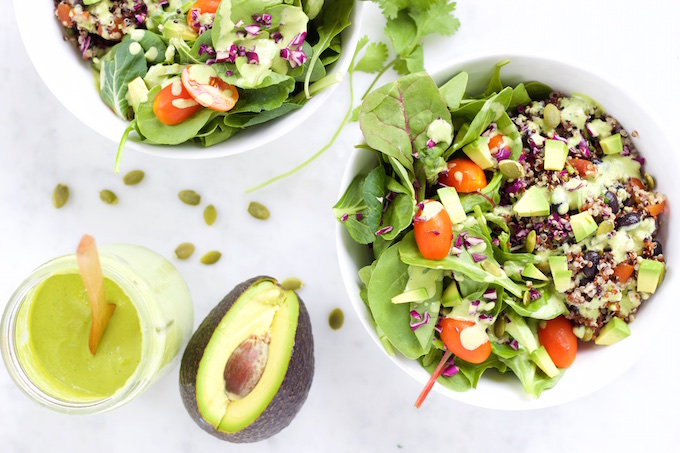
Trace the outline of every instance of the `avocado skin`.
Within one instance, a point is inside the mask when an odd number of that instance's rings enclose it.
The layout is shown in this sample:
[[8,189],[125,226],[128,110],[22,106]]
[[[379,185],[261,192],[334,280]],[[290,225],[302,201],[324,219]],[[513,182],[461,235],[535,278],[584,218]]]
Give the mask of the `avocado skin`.
[[263,413],[250,425],[241,431],[234,433],[220,432],[204,420],[199,411],[196,396],[196,379],[199,365],[204,351],[214,331],[228,311],[244,292],[253,285],[263,280],[269,280],[278,284],[275,279],[267,276],[258,276],[243,282],[236,286],[210,313],[203,321],[191,338],[186,348],[182,359],[180,371],[180,392],[185,407],[194,421],[205,431],[223,440],[236,443],[249,443],[266,439],[276,434],[290,424],[305,401],[311,386],[314,370],[314,347],[310,317],[303,302],[297,295],[299,303],[299,315],[293,350],[286,374],[278,391]]

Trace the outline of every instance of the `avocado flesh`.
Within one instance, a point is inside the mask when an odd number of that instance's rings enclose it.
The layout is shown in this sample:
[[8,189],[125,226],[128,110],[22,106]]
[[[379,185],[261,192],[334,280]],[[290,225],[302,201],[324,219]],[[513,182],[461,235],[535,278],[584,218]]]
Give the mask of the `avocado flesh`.
[[[246,427],[264,411],[280,386],[288,364],[297,322],[297,306],[285,292],[270,281],[262,281],[252,287],[241,296],[222,319],[212,335],[206,347],[199,365],[196,380],[197,405],[203,419],[218,430],[225,432],[236,432]],[[240,344],[251,336],[259,337],[269,333],[270,339],[268,359],[263,373],[257,385],[246,397],[236,401],[230,400],[225,389],[224,369],[231,355]]]

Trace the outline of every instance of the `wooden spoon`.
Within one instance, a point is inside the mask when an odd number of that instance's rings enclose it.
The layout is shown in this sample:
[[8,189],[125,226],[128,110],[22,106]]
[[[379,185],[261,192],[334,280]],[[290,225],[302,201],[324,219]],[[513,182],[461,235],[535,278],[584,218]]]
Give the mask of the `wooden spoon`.
[[115,310],[116,305],[107,303],[104,290],[104,278],[94,238],[87,234],[82,237],[76,253],[78,265],[84,285],[86,289],[92,314],[92,321],[88,344],[91,353],[94,355],[108,323]]

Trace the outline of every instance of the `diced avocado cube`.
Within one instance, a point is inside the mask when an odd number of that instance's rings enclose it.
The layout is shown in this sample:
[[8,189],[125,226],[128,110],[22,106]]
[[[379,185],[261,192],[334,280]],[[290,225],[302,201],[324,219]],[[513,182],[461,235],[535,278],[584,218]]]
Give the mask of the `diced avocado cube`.
[[460,296],[456,282],[452,281],[443,293],[441,303],[443,307],[449,308],[458,305],[462,302],[461,296]]
[[599,345],[611,345],[631,335],[629,327],[624,320],[617,317],[614,317],[603,327],[594,342]]
[[137,77],[128,83],[128,90],[126,94],[126,99],[128,103],[133,109],[136,113],[139,104],[146,101],[149,91],[144,81],[141,77]]
[[509,318],[510,322],[505,324],[505,330],[510,335],[523,347],[530,353],[538,349],[538,344],[536,338],[524,319],[519,315],[515,313],[512,309],[505,310],[505,315]]
[[484,137],[478,137],[477,139],[463,147],[464,153],[477,165],[484,170],[493,167],[493,163],[488,145],[487,139]]
[[614,154],[621,153],[623,149],[622,141],[621,139],[621,135],[617,133],[617,134],[612,135],[601,140],[600,139],[600,144],[602,149],[605,154]]
[[554,284],[556,291],[562,293],[566,292],[569,288],[571,283],[572,271],[570,270],[558,270],[553,272],[553,276]]
[[426,288],[419,288],[407,291],[406,291],[392,298],[391,301],[394,304],[408,303],[415,302],[421,302],[429,298]]
[[437,190],[440,200],[448,214],[453,224],[459,223],[465,220],[467,216],[458,196],[456,189],[452,187],[444,187]]
[[552,378],[558,375],[559,371],[552,360],[544,347],[540,346],[539,348],[530,353],[530,358],[548,377]]
[[553,274],[557,271],[563,270],[567,270],[568,268],[567,264],[567,260],[565,256],[550,256],[548,259],[550,269]]
[[513,211],[522,217],[541,216],[546,216],[550,215],[550,204],[544,190],[536,186],[531,186],[522,197],[513,207]]
[[550,139],[545,141],[544,149],[545,153],[544,166],[544,170],[552,170],[561,171],[564,167],[568,153],[568,148],[566,144],[558,140]]
[[195,41],[198,37],[198,33],[194,30],[186,23],[181,22],[173,20],[167,20],[163,25],[163,30],[162,34],[164,38],[168,40],[172,38],[180,38],[185,41]]
[[664,263],[655,260],[647,259],[643,259],[638,270],[637,291],[652,293],[656,291],[657,287],[661,280],[665,268]]
[[586,211],[571,216],[569,221],[573,232],[575,236],[576,241],[579,242],[587,237],[596,231],[598,226],[590,213]]
[[522,278],[527,278],[545,281],[549,280],[537,267],[530,263],[524,269],[522,273]]

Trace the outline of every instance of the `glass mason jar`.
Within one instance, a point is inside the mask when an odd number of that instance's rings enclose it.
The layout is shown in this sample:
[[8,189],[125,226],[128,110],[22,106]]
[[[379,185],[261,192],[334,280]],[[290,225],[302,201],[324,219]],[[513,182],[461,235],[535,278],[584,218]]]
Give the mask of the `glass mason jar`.
[[50,380],[41,376],[27,351],[29,339],[29,309],[35,293],[41,283],[51,276],[79,272],[75,255],[66,255],[47,262],[32,272],[14,293],[7,305],[2,318],[0,344],[3,359],[10,375],[23,392],[39,404],[58,412],[72,414],[93,414],[111,410],[128,402],[140,394],[171,367],[193,330],[193,310],[190,293],[186,284],[179,273],[169,261],[148,249],[135,245],[114,244],[99,247],[99,255],[104,277],[118,285],[135,307],[138,315],[142,340],[140,361],[133,373],[122,386],[109,396],[94,400],[80,398],[49,385]]

